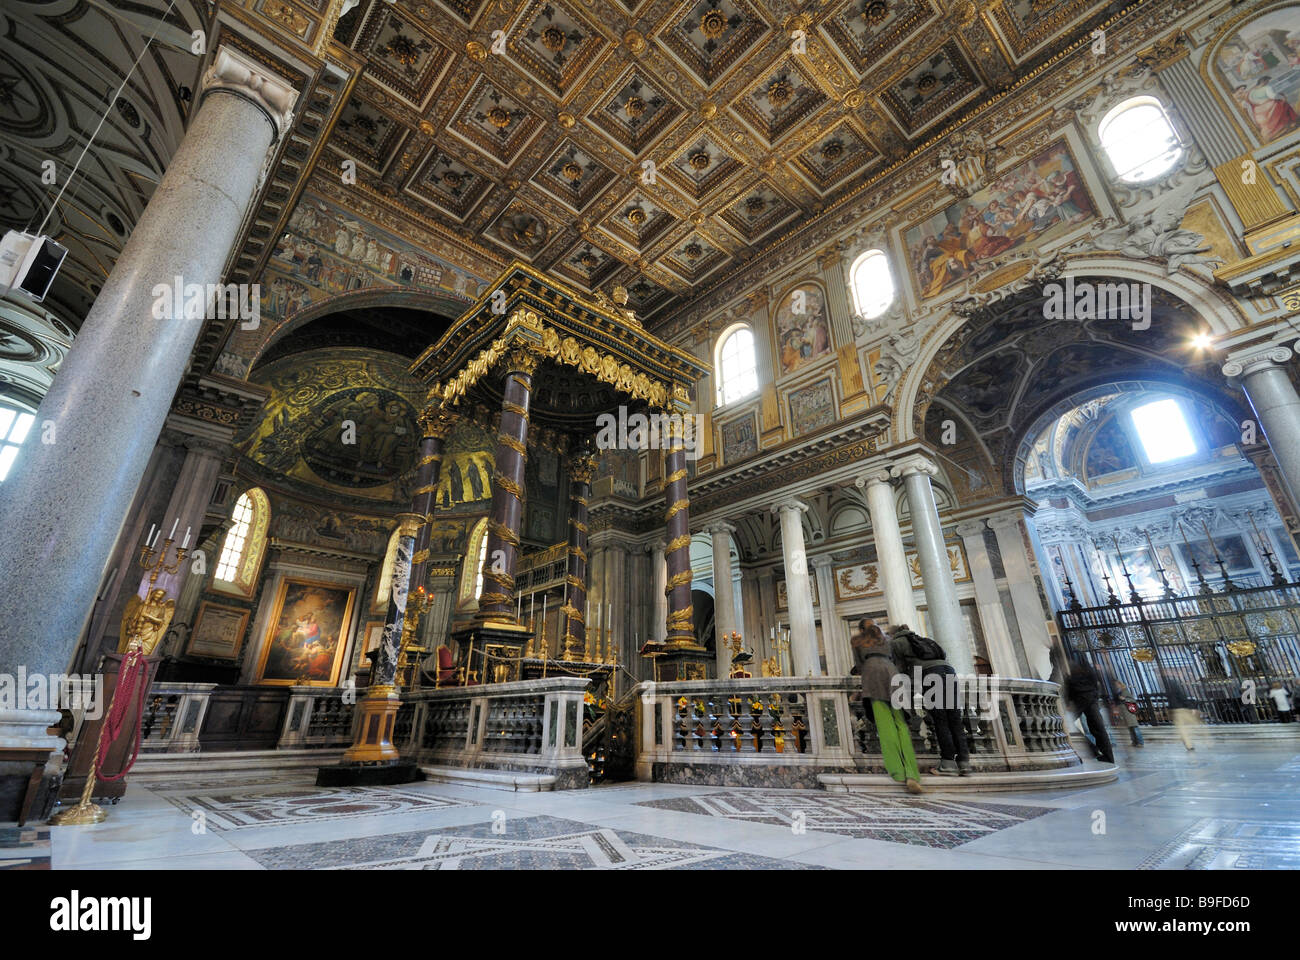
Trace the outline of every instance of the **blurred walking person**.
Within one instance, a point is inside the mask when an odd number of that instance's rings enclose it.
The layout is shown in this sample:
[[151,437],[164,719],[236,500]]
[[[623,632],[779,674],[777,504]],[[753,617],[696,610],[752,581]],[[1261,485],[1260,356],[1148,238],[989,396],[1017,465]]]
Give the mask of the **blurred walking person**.
[[1075,657],[1069,664],[1063,692],[1076,711],[1083,716],[1094,741],[1098,760],[1114,764],[1113,748],[1103,720],[1100,706],[1101,680],[1094,668],[1081,658]]
[[1128,730],[1130,734],[1132,745],[1138,747],[1144,747],[1144,739],[1140,727],[1137,702],[1124,684],[1120,683],[1117,687],[1116,697],[1119,707],[1119,713],[1121,720]]
[[1165,678],[1165,687],[1173,724],[1187,750],[1194,751],[1195,747],[1192,741],[1192,731],[1201,725],[1202,721],[1196,703],[1187,693],[1184,687],[1174,678]]

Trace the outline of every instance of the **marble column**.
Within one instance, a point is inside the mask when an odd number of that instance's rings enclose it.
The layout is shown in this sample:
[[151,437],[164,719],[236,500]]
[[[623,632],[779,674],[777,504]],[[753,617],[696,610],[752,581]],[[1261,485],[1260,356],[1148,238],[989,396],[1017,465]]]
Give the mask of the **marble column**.
[[1284,365],[1292,356],[1291,347],[1271,345],[1265,348],[1230,355],[1222,369],[1225,376],[1238,378],[1262,429],[1293,501],[1300,504],[1300,399]]
[[1046,679],[1051,673],[1050,655],[1051,639],[1046,626],[1047,611],[1044,610],[1026,549],[1020,516],[1016,513],[1004,513],[988,519],[989,526],[995,533],[1027,662],[1036,678]]
[[565,627],[561,659],[568,661],[591,659],[587,656],[588,643],[586,617],[588,514],[590,484],[595,471],[596,461],[593,454],[585,452],[572,459],[569,468],[570,492],[566,585]]
[[484,584],[475,618],[480,621],[515,624],[514,578],[520,543],[519,533],[522,515],[532,379],[540,359],[540,355],[525,346],[516,346],[506,354],[501,420],[495,453],[495,468],[492,486],[492,502],[488,525],[486,561],[483,572]]
[[690,555],[689,506],[684,444],[680,425],[672,424],[667,430],[665,457],[666,531],[669,539],[666,548],[668,606],[665,641],[669,648],[698,648],[699,644],[694,629],[691,589],[692,579]]
[[919,617],[915,607],[912,580],[899,527],[894,497],[887,470],[881,468],[858,477],[854,484],[860,489],[864,489],[870,516],[877,559],[877,569],[882,584],[888,617],[891,624],[907,624],[915,628],[919,627]]
[[719,520],[706,528],[711,537],[713,553],[713,564],[715,632],[718,677],[724,678],[730,675],[732,651],[726,645],[726,638],[733,632],[737,631],[731,561],[731,536],[736,528],[730,524]]
[[[424,596],[423,583],[428,556],[427,524],[433,508],[433,499],[439,480],[444,440],[450,431],[451,419],[441,411],[441,396],[436,390],[429,395],[430,404],[419,417],[422,435],[417,464],[411,512],[398,514],[399,529],[391,576],[389,604],[382,634],[373,658],[367,695],[358,705],[359,715],[354,742],[342,757],[345,764],[397,763],[399,752],[392,742],[393,727],[400,702],[395,682],[403,641],[407,639],[407,608],[409,596],[417,591]],[[423,532],[425,547],[422,556],[417,556],[416,547]]]
[[828,676],[839,677],[848,676],[853,662],[847,625],[837,611],[833,563],[830,557],[824,555],[814,558],[811,562],[817,576],[823,643],[825,650]]
[[[169,501],[160,520],[164,523],[169,517],[178,521],[178,537],[184,540],[181,530],[187,531],[192,538],[187,548],[191,550],[178,575],[175,596],[177,603],[172,622],[191,624],[195,606],[181,603],[183,599],[197,601],[197,592],[187,588],[193,580],[201,587],[205,576],[189,576],[195,561],[195,551],[205,547],[198,542],[201,526],[218,481],[225,456],[231,451],[229,445],[198,437],[190,437],[185,440],[186,455]],[[204,567],[209,573],[213,570],[219,557],[205,548]],[[147,574],[135,578],[136,594],[143,596],[147,588]]]
[[788,606],[789,610],[791,647],[790,652],[793,674],[800,677],[821,675],[815,632],[815,623],[801,515],[809,509],[807,504],[795,498],[788,498],[772,506],[773,512],[779,513]]
[[1018,663],[984,537],[985,525],[982,520],[969,520],[958,524],[955,529],[962,540],[975,589],[977,608],[986,641],[991,668],[994,674],[1006,677],[1016,676],[1019,672]]
[[54,443],[27,442],[3,486],[5,536],[0,539],[0,623],[4,623],[0,662],[46,673],[62,672],[94,600],[103,573],[203,324],[173,285],[218,284],[270,150],[287,126],[296,93],[257,63],[223,45],[204,76],[189,128],[95,301],[36,416],[34,434],[53,429]]
[[951,664],[958,673],[973,674],[973,653],[961,613],[949,559],[930,479],[938,472],[937,465],[927,457],[913,455],[903,459],[893,469],[893,474],[902,478],[908,501],[914,542],[917,550],[928,614],[929,633],[944,649]]
[[645,546],[651,567],[652,593],[652,614],[650,630],[645,639],[661,642],[665,639],[668,608],[667,589],[666,540],[660,538]]

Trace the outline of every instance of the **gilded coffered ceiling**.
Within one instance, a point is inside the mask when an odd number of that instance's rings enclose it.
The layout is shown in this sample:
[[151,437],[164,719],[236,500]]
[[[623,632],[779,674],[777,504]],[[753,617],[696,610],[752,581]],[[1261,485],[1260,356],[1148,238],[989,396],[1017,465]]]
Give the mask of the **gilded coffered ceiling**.
[[[652,319],[823,209],[835,198],[992,97],[1124,5],[1074,0],[829,0],[800,7],[785,0],[463,0],[364,0],[341,20],[336,35],[366,63],[314,176],[332,179],[348,158],[358,162],[358,182],[350,187],[367,205],[430,228],[463,245],[489,267],[519,258],[583,287],[626,285],[634,307]],[[346,205],[347,190],[328,193]]]
[[[161,0],[11,0],[0,15],[0,225],[21,228],[48,209],[59,183],[41,184],[44,159],[67,173],[105,109],[108,116],[51,229],[71,251],[55,301],[74,320],[84,314],[180,141],[203,59],[188,48],[193,31],[205,28],[213,45],[226,36],[304,91],[293,132],[259,201],[258,222],[235,259],[235,280],[259,280],[271,248],[303,187],[487,279],[515,258],[585,288],[625,285],[633,307],[652,323],[935,135],[1130,4],[1092,0],[814,0],[801,6],[786,0],[361,0],[336,20],[339,0],[245,0],[168,5]],[[155,28],[159,33],[114,104],[106,102]],[[356,162],[355,183],[340,174],[348,160]]]

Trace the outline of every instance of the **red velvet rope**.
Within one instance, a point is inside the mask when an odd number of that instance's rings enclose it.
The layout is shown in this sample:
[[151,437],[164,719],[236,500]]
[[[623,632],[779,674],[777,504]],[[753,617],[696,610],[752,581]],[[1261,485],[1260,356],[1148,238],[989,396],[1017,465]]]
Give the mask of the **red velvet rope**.
[[[118,682],[109,712],[104,721],[104,734],[100,740],[97,762],[97,778],[103,781],[115,781],[123,779],[136,762],[141,744],[143,708],[150,682],[149,665],[142,652],[134,651],[124,660],[118,676]],[[133,702],[136,706],[134,743],[131,756],[118,773],[110,775],[103,771],[110,745],[117,740],[123,728],[127,712]]]

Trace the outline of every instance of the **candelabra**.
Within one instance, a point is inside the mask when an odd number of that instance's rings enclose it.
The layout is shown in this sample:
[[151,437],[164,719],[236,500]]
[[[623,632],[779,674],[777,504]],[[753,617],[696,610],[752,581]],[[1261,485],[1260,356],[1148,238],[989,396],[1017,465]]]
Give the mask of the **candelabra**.
[[790,631],[787,629],[777,634],[773,641],[773,645],[776,651],[779,666],[784,670],[789,667],[788,673],[783,672],[781,675],[793,675],[792,665],[790,664],[789,655],[790,647],[791,643],[790,638]]
[[124,611],[121,624],[119,653],[127,652],[132,642],[139,642],[144,656],[151,655],[167,630],[175,610],[175,598],[168,598],[167,589],[156,584],[163,574],[173,576],[179,573],[186,558],[189,535],[188,530],[184,544],[174,549],[174,559],[169,562],[167,557],[172,554],[174,539],[170,536],[164,540],[160,548],[156,548],[157,537],[153,536],[153,545],[147,540],[141,548],[138,564],[149,574],[143,597],[138,595],[131,597]]
[[408,595],[403,621],[397,672],[398,687],[409,687],[413,678],[418,680],[419,673],[416,669],[417,655],[425,652],[416,639],[421,618],[431,605],[434,598],[421,586]]

